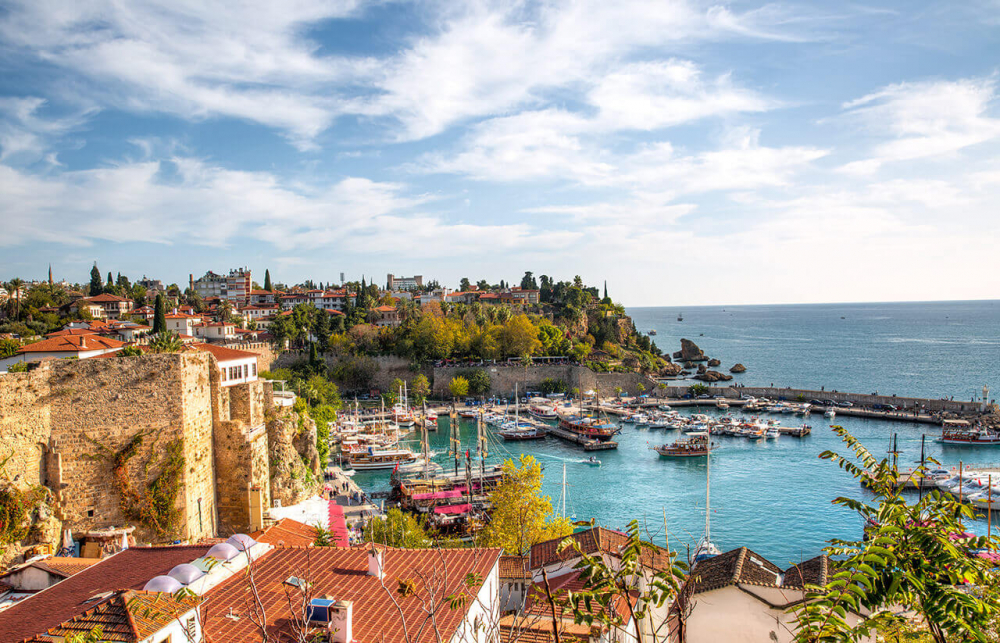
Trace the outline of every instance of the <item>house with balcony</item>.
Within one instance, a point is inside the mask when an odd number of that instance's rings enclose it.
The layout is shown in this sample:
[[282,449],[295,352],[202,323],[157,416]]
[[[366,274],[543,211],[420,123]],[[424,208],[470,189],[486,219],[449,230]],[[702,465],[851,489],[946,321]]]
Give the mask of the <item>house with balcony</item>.
[[402,315],[395,306],[383,305],[374,309],[379,316],[374,325],[381,327],[395,327],[400,325],[402,321]]

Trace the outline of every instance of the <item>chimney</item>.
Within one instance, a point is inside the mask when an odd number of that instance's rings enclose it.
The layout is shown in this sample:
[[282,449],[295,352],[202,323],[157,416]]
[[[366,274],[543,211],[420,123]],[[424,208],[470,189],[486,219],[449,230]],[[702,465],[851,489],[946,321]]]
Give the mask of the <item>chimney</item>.
[[353,614],[353,602],[346,600],[339,600],[330,606],[330,619],[328,625],[330,635],[328,640],[332,643],[351,643],[354,641],[352,628]]
[[373,545],[368,552],[368,575],[373,576],[381,580],[384,576],[383,553]]
[[86,349],[85,337],[87,336],[81,334],[80,339],[80,348],[82,349]]

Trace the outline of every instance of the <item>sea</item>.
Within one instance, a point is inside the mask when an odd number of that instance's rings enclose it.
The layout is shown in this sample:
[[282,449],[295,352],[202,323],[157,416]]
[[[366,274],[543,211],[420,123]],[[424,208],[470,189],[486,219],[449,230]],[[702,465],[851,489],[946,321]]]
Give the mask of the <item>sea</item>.
[[[621,530],[633,519],[653,541],[687,552],[709,528],[712,540],[723,551],[745,546],[783,567],[818,555],[832,538],[860,539],[863,526],[855,514],[831,503],[838,496],[870,498],[857,481],[818,454],[829,449],[847,453],[847,448],[830,429],[831,422],[844,426],[879,457],[887,457],[895,434],[899,468],[916,467],[923,451],[946,468],[972,464],[1000,464],[1000,448],[973,448],[938,444],[939,428],[929,425],[838,416],[833,422],[816,413],[804,420],[814,428],[808,437],[755,441],[714,435],[719,447],[711,456],[710,477],[706,461],[661,459],[650,447],[676,440],[680,432],[623,426],[617,450],[597,452],[601,466],[588,465],[583,450],[552,437],[543,440],[505,443],[489,428],[489,463],[530,454],[544,466],[543,492],[550,497],[556,512],[585,521]],[[695,341],[709,356],[721,359],[724,371],[737,362],[748,368],[733,381],[750,385],[772,385],[932,398],[979,399],[985,384],[993,391],[1000,389],[1000,301],[636,308],[628,309],[639,331],[656,330],[655,343],[665,352],[678,351],[681,337]],[[450,469],[448,418],[440,418],[438,431],[429,434],[436,461]],[[358,472],[354,479],[367,491],[387,491],[389,472]],[[460,419],[462,444],[475,450],[475,424]],[[988,523],[985,517],[967,525],[971,532],[985,533]],[[782,424],[802,423],[801,417],[781,415]],[[681,413],[723,413],[718,410],[680,409]],[[710,511],[706,522],[707,491],[710,495]]]

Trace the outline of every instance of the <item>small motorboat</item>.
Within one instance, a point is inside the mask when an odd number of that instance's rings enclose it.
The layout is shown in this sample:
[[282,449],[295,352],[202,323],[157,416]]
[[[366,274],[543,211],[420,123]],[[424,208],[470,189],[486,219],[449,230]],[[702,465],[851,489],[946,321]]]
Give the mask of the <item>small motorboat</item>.
[[824,414],[825,417],[831,419],[835,418],[836,414],[836,412],[833,408],[829,408]]
[[580,462],[587,464],[591,466],[601,466],[601,461],[594,456],[591,456],[587,459]]

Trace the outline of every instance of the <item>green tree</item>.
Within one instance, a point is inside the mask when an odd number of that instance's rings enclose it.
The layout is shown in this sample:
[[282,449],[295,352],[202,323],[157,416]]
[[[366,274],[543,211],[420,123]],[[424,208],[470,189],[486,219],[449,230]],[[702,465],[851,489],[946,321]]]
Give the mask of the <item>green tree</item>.
[[127,345],[118,352],[117,356],[125,357],[129,357],[142,356],[143,354],[142,350],[138,346],[132,345]]
[[173,353],[178,352],[182,349],[183,344],[178,334],[173,331],[165,331],[155,335],[149,345],[150,351],[154,353]]
[[392,547],[409,548],[426,548],[431,546],[432,541],[427,532],[425,525],[413,515],[402,511],[398,508],[390,508],[382,518],[375,517],[365,525],[363,533],[365,542],[377,543]]
[[115,284],[114,283],[113,277],[111,272],[109,271],[107,275],[107,280],[105,286],[105,291],[109,291]]
[[4,338],[0,338],[0,359],[2,359],[10,357],[17,353],[20,348],[20,343],[14,339]]
[[474,395],[485,395],[490,392],[491,380],[489,373],[484,369],[477,369],[468,376],[469,392]]
[[431,389],[429,379],[423,374],[419,374],[411,381],[411,388],[416,404],[423,404],[430,393]]
[[470,280],[466,277],[463,277],[460,282],[460,290],[463,292],[467,292],[470,290],[471,286]]
[[566,517],[555,517],[550,497],[541,494],[542,473],[540,464],[531,455],[521,455],[518,462],[509,459],[504,462],[502,480],[490,494],[490,500],[495,512],[481,534],[483,546],[501,547],[509,554],[525,554],[532,545],[542,541],[567,535],[572,532],[572,523]]
[[707,386],[703,384],[693,384],[688,389],[688,393],[693,397],[695,397],[709,393],[711,389]]
[[450,392],[454,398],[459,398],[468,395],[469,391],[469,381],[464,377],[459,375],[452,378],[448,386]]
[[102,294],[103,288],[100,271],[95,263],[91,271],[91,274],[89,290],[89,296],[94,296]]
[[152,330],[152,334],[159,334],[166,331],[165,304],[162,293],[157,293],[155,301],[154,312],[154,318]]
[[[559,603],[568,608],[575,622],[593,626],[598,624],[611,631],[624,629],[631,623],[635,629],[634,641],[661,641],[676,640],[669,632],[652,631],[650,637],[644,634],[643,622],[649,617],[651,610],[673,602],[679,595],[685,580],[686,566],[680,562],[677,553],[642,540],[638,521],[633,520],[628,523],[626,544],[618,551],[617,561],[611,565],[601,553],[593,555],[583,550],[578,539],[565,539],[558,546],[559,553],[571,548],[580,559],[576,566],[584,589],[559,596]],[[663,624],[668,627],[673,618]],[[685,640],[684,636],[677,636],[677,640]]]
[[[996,552],[1000,547],[1000,536],[968,537],[962,521],[975,519],[975,509],[948,494],[935,490],[915,501],[903,495],[898,469],[887,459],[878,460],[842,426],[833,427],[855,457],[848,459],[832,451],[824,451],[819,457],[836,463],[875,494],[872,502],[839,496],[833,502],[856,513],[867,528],[863,540],[832,540],[826,552],[837,561],[828,583],[822,587],[811,587],[807,602],[794,608],[797,620],[797,640],[802,643],[853,641],[872,634],[875,629],[899,625],[898,607],[916,612],[923,619],[934,642],[989,640],[986,634],[1000,614],[1000,593],[992,563],[974,554],[980,551]],[[875,615],[852,624],[847,612],[861,614],[867,611]],[[927,472],[923,465],[916,471],[919,478]]]
[[269,273],[269,269],[265,269],[265,274],[264,285],[263,289],[269,292],[273,292],[271,278]]

